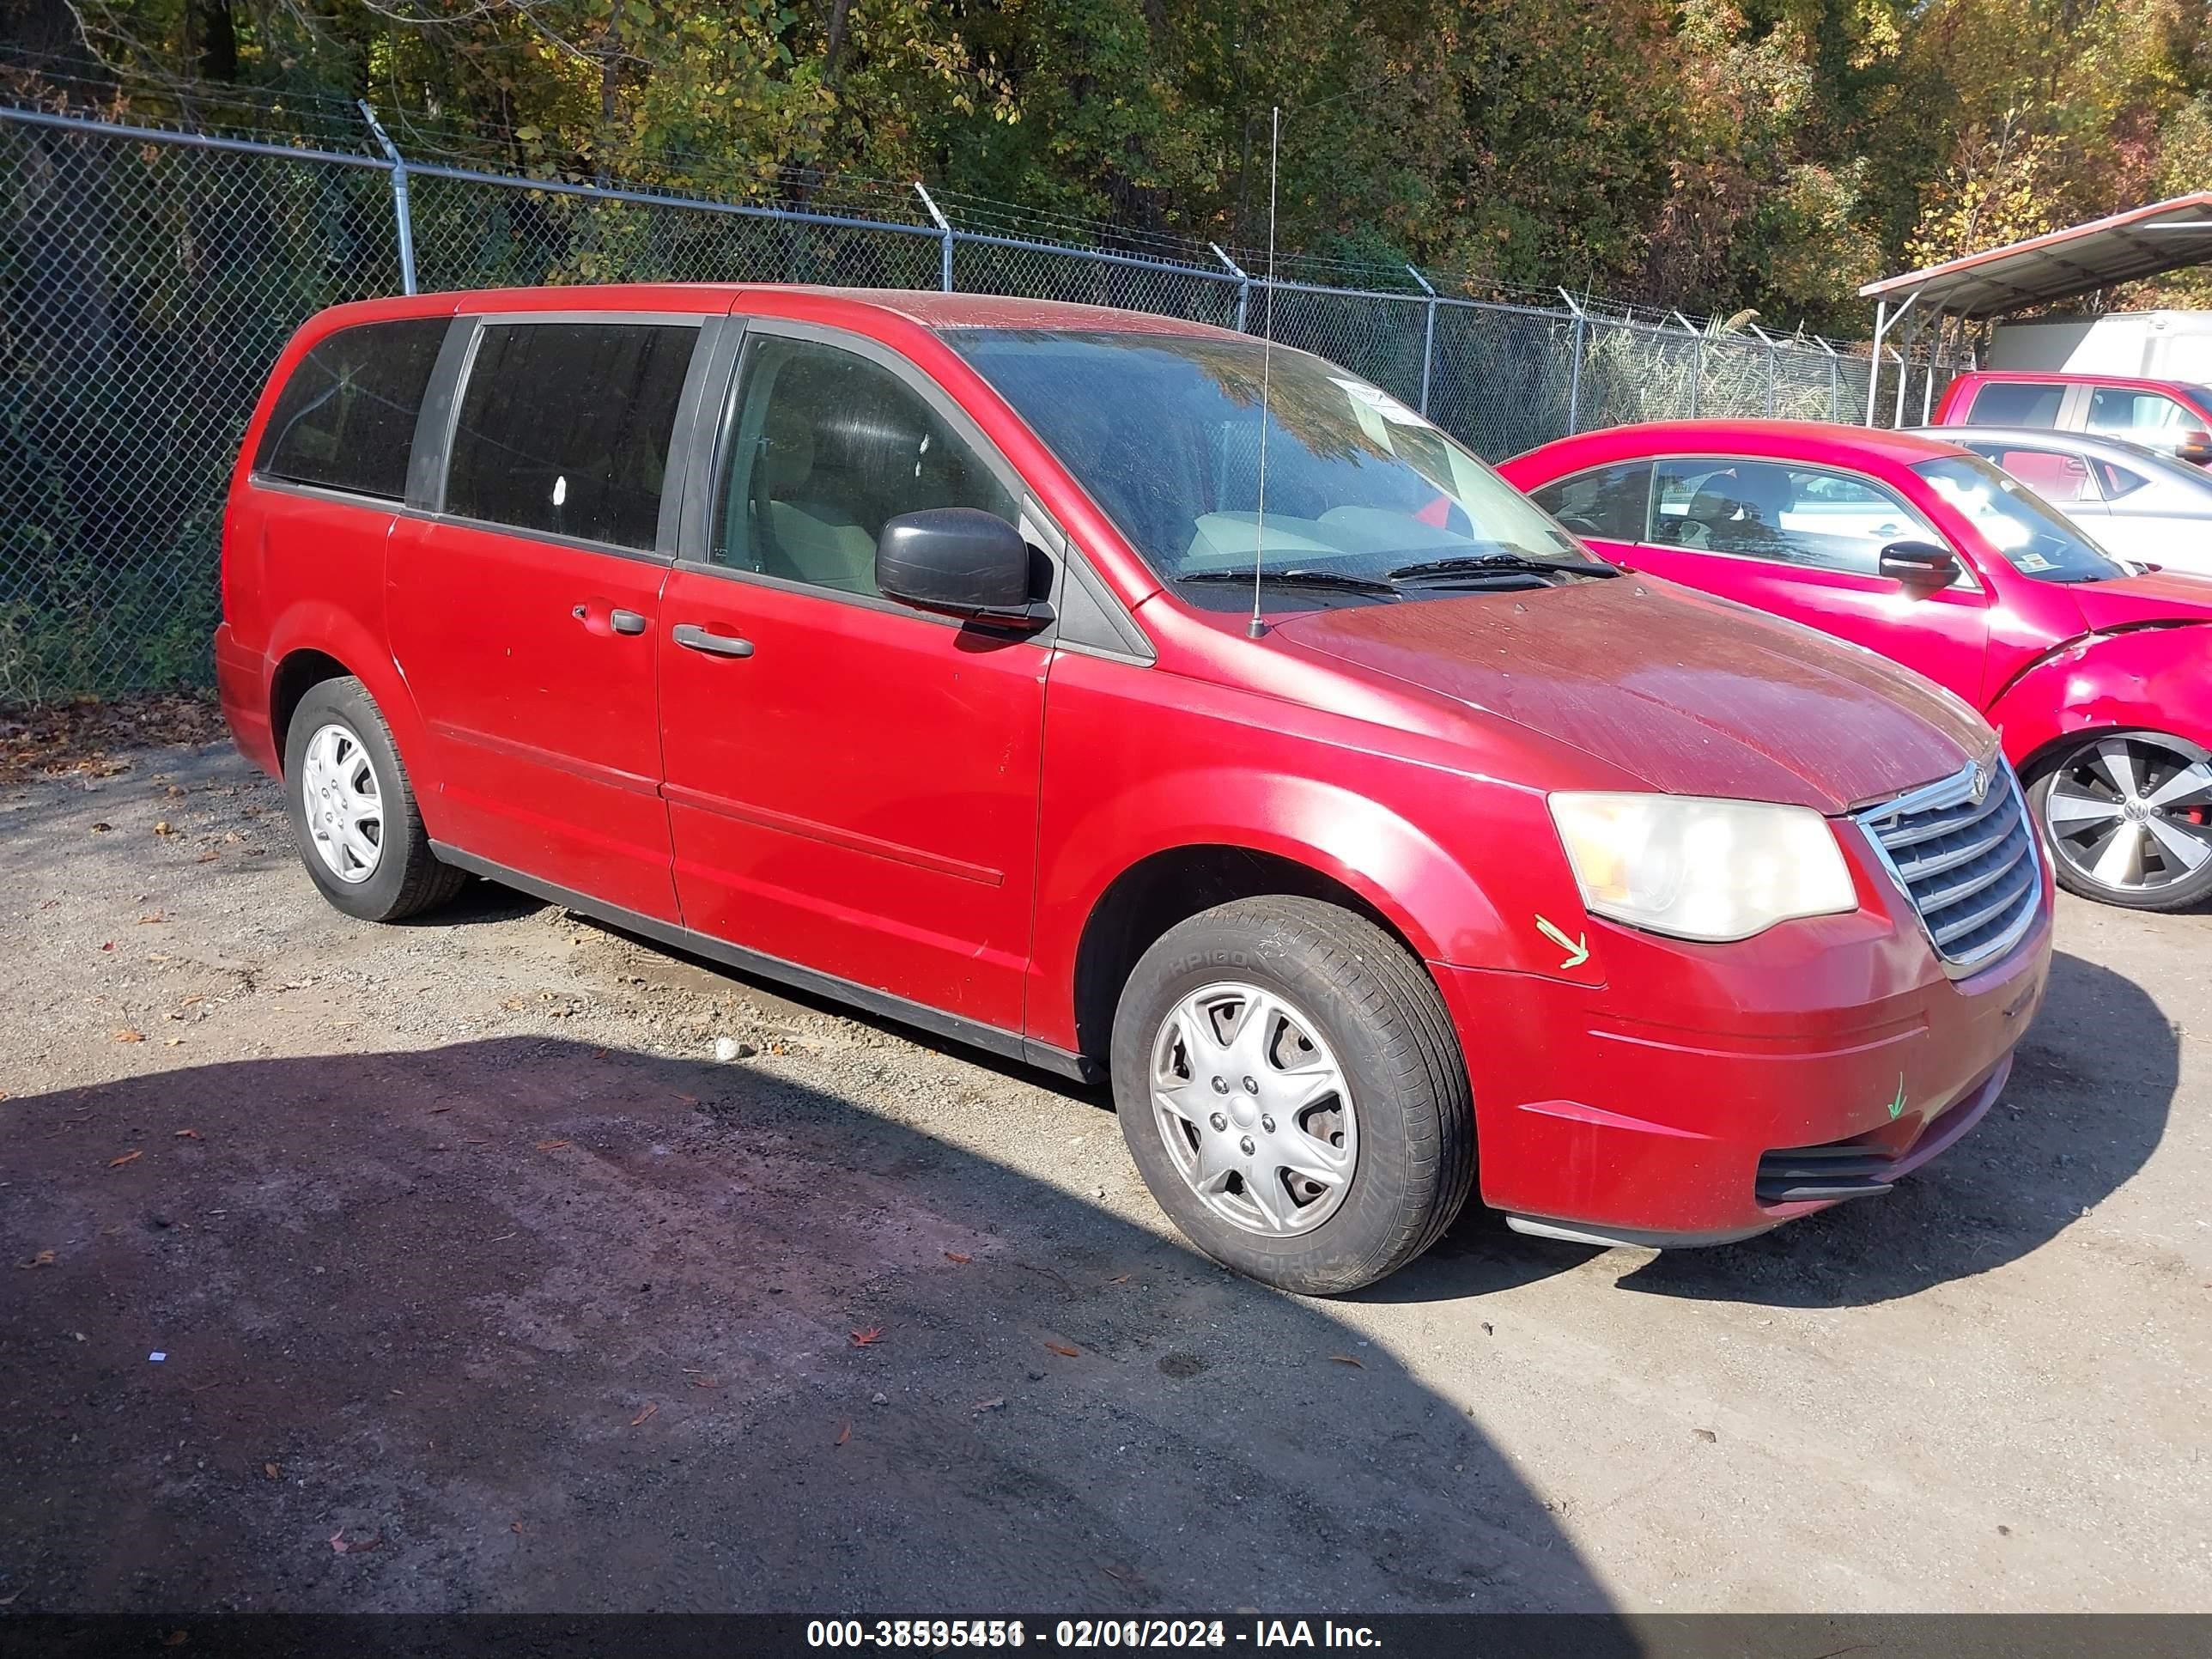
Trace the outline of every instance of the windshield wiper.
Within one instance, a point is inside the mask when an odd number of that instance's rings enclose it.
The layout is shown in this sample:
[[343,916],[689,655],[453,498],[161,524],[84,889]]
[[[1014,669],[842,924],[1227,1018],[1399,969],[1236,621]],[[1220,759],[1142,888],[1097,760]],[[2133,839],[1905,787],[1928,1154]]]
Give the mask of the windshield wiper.
[[1492,574],[1565,574],[1610,577],[1621,573],[1613,565],[1584,561],[1547,560],[1515,553],[1493,553],[1481,555],[1446,556],[1410,564],[1390,570],[1388,574],[1392,581]]
[[[1295,568],[1277,570],[1266,568],[1258,573],[1261,582],[1335,589],[1341,591],[1395,595],[1399,592],[1394,581],[1327,570]],[[1251,570],[1210,570],[1176,576],[1174,580],[1185,582],[1250,585],[1255,578]]]

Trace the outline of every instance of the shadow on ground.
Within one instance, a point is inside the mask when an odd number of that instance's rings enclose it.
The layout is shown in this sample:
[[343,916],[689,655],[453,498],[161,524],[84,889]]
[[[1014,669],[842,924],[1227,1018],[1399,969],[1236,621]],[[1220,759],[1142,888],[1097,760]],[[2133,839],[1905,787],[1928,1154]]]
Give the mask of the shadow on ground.
[[[2047,1000],[2022,1044],[2006,1095],[1971,1135],[1887,1194],[1844,1204],[1733,1246],[1651,1255],[1619,1281],[1623,1288],[1663,1295],[1790,1307],[1839,1307],[1875,1304],[2003,1266],[2043,1246],[2116,1190],[2144,1164],[2162,1138],[2179,1076],[2179,1043],[2166,1018],[2144,991],[2121,975],[2062,952],[2055,957]],[[1589,1260],[1595,1251],[1514,1236],[1487,1212],[1470,1212],[1434,1253],[1369,1292],[1380,1300],[1426,1300],[1470,1296],[1537,1275],[1538,1261],[1562,1267]],[[2059,1033],[2096,1033],[2094,1042],[2059,1043]],[[2086,1052],[2100,1058],[2094,1074],[2077,1064]]]
[[1607,1596],[1545,1506],[1473,1423],[1328,1313],[1237,1279],[1098,1206],[935,1137],[753,1068],[521,1038],[411,1052],[238,1061],[13,1100],[0,1282],[0,1538],[27,1611],[893,1609],[908,1613],[1049,1607],[1107,1613],[1229,1609],[1605,1608]]

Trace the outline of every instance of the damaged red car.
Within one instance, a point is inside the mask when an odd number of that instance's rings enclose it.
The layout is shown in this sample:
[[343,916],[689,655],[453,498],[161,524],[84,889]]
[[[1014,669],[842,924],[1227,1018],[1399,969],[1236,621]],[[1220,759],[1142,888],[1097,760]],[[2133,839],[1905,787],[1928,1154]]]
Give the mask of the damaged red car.
[[1352,1291],[1417,1256],[1477,1193],[1524,1231],[1611,1243],[1712,1243],[1887,1188],[1971,1129],[1995,1099],[2046,981],[2051,891],[2012,772],[1978,713],[1881,659],[1607,563],[1413,410],[1331,363],[1218,328],[1119,312],[975,295],[670,285],[428,295],[341,307],[309,322],[281,357],[246,434],[228,505],[218,661],[223,705],[245,752],[283,779],[307,876],[341,911],[375,921],[428,911],[473,875],[511,884],[681,949],[1075,1079],[1109,1079],[1133,1162],[1170,1217],[1221,1262],[1300,1292]]

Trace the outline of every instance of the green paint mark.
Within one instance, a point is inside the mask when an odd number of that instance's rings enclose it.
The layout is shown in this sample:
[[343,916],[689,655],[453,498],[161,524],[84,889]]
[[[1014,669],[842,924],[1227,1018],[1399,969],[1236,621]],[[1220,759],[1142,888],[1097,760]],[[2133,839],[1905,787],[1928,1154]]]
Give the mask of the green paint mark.
[[1547,938],[1569,954],[1559,965],[1561,969],[1571,969],[1580,965],[1589,958],[1589,951],[1586,940],[1586,934],[1571,939],[1559,928],[1539,914],[1534,919],[1536,927]]
[[1900,1073],[1896,1095],[1887,1107],[1888,1115],[1893,1121],[1900,1116],[1908,1104],[1903,1076]]

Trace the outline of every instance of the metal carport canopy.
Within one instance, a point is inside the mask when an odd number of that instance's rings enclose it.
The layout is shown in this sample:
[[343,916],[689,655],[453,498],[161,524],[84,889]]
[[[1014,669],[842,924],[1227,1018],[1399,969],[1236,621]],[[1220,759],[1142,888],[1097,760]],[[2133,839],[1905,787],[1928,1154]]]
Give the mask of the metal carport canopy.
[[2167,200],[1864,285],[1858,293],[1893,308],[1916,302],[1925,311],[1974,319],[2078,297],[2112,285],[2212,260],[2212,191]]

